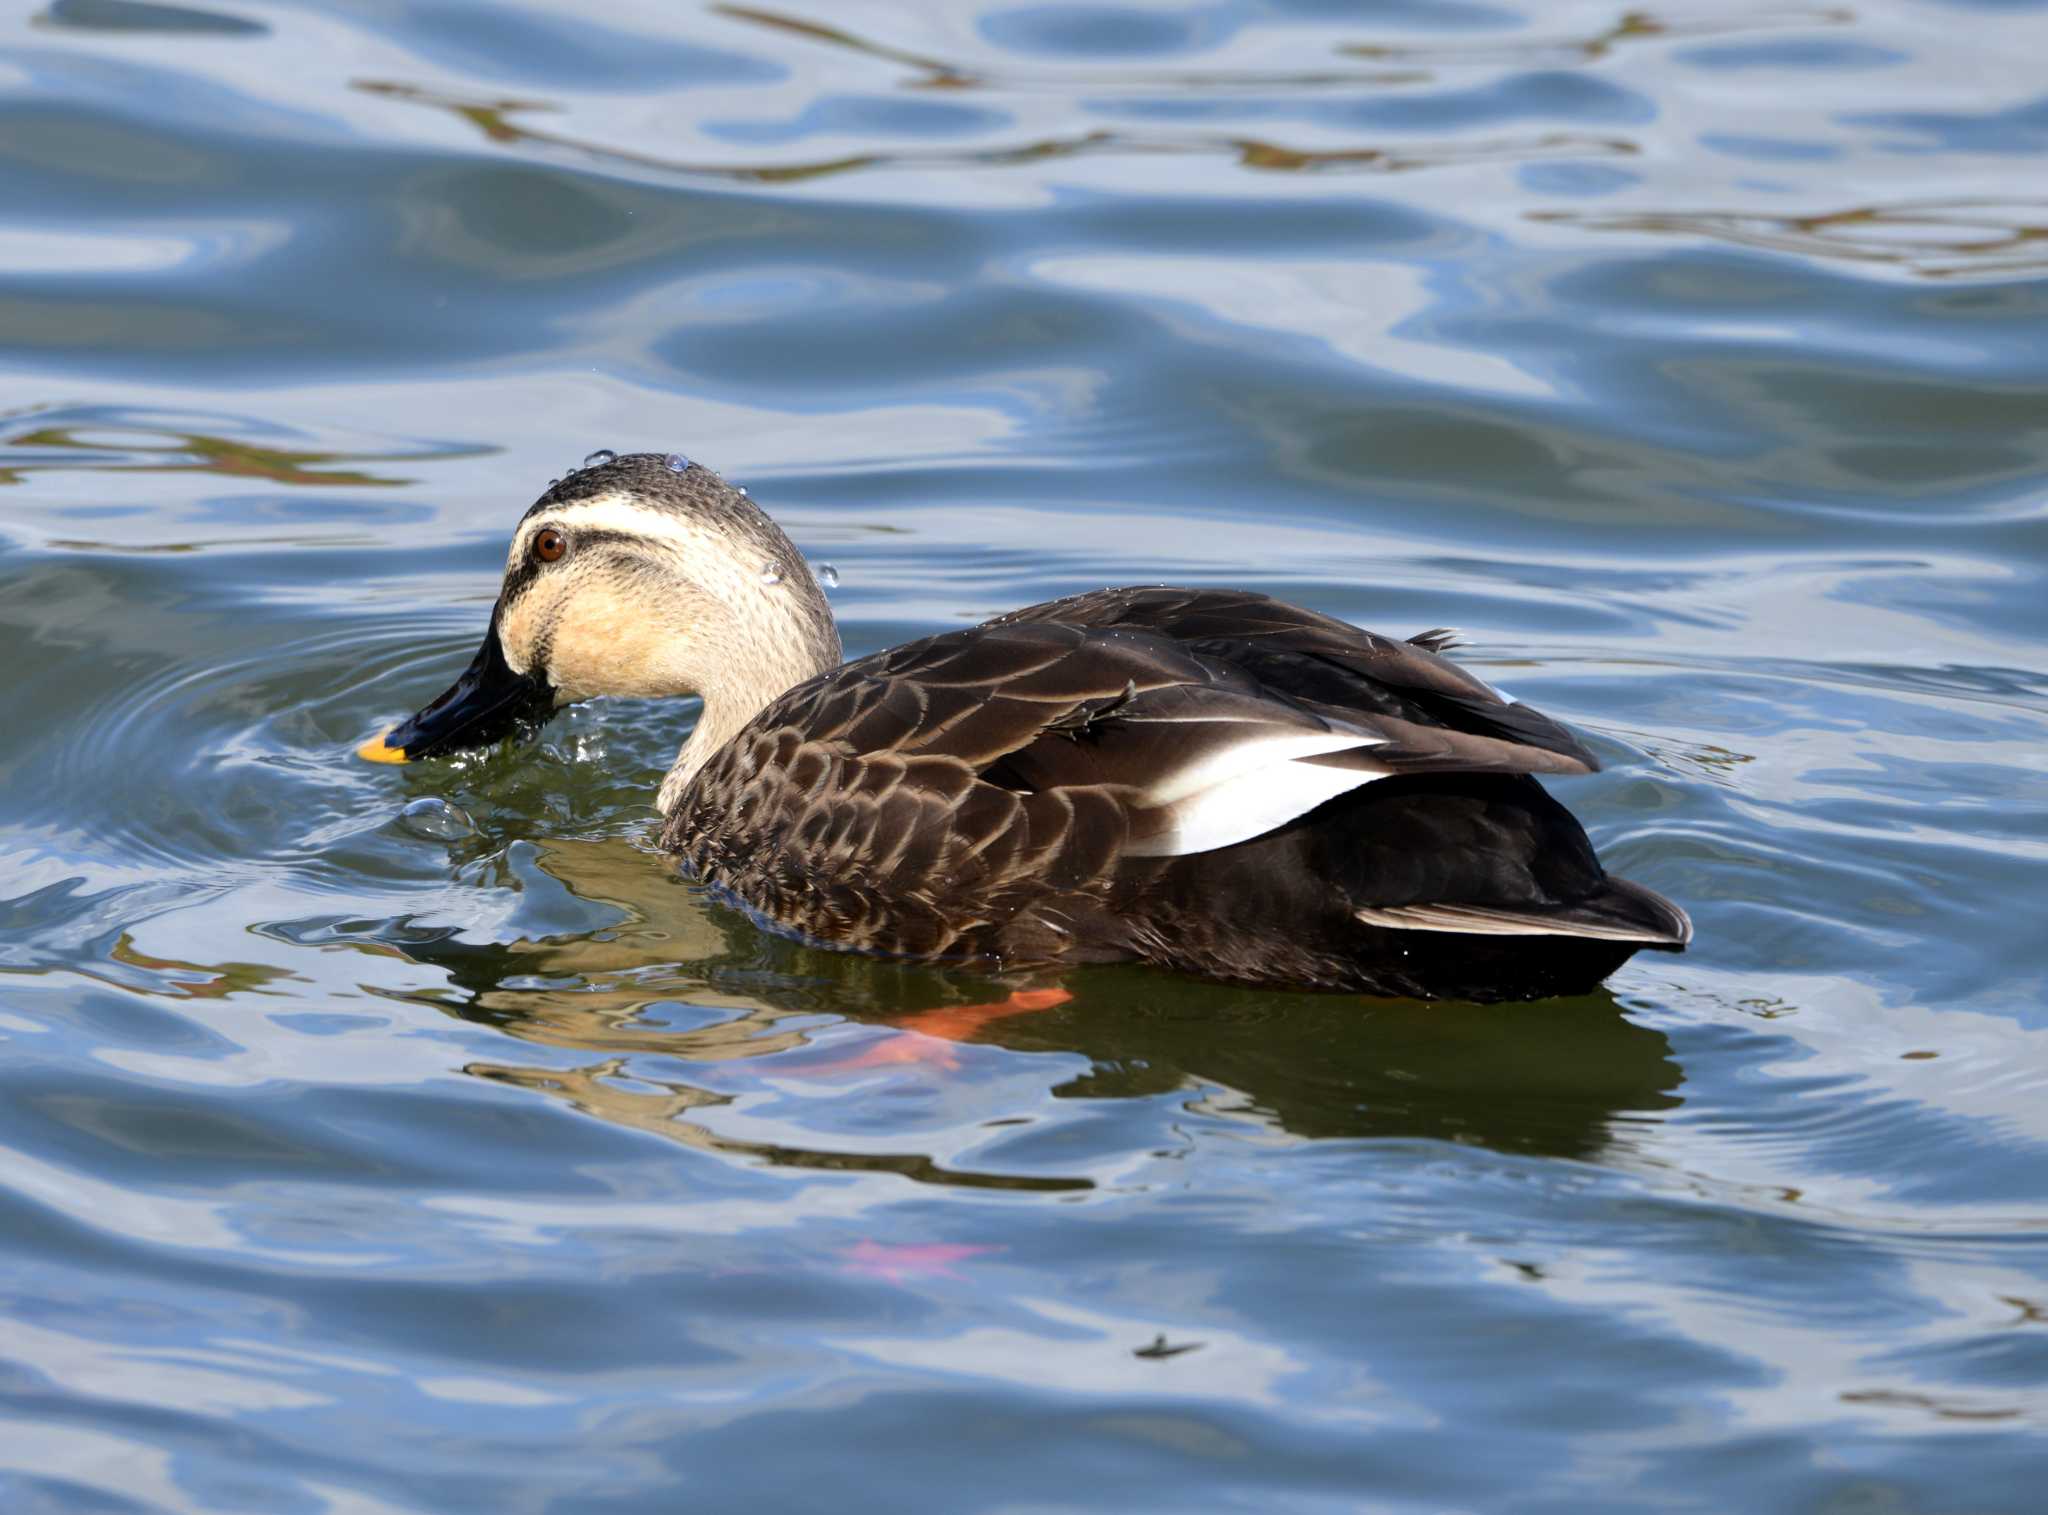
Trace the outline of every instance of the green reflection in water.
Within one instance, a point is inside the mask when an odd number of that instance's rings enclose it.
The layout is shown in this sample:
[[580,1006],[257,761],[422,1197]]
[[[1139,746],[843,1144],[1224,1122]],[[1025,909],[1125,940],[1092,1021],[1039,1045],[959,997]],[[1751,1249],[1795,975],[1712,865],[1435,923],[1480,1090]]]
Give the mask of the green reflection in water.
[[202,473],[298,487],[403,487],[419,482],[413,477],[377,474],[354,466],[363,463],[485,455],[497,449],[479,446],[422,453],[365,453],[277,448],[205,433],[150,429],[128,425],[57,425],[37,428],[6,438],[9,447],[47,449],[79,456],[48,463],[18,463],[0,469],[0,483],[22,483],[33,473],[53,470],[137,473]]
[[[1145,1099],[1184,1093],[1202,1113],[1249,1122],[1276,1138],[1434,1138],[1521,1153],[1587,1158],[1607,1148],[1627,1126],[1676,1109],[1682,1076],[1663,1032],[1630,1021],[1609,993],[1522,1007],[1448,1005],[1241,990],[1126,968],[1086,970],[1061,980],[1065,1002],[1020,1013],[1018,1004],[1053,999],[1044,980],[1013,980],[821,950],[767,934],[746,917],[679,885],[666,860],[623,838],[545,842],[537,866],[580,900],[609,907],[619,918],[598,931],[477,944],[404,921],[373,923],[340,939],[441,970],[449,986],[414,996],[442,1011],[553,1049],[603,1054],[577,1069],[473,1062],[465,1072],[567,1101],[584,1113],[701,1148],[793,1166],[896,1172],[920,1181],[1045,1190],[1087,1186],[1086,1178],[963,1173],[914,1154],[837,1152],[731,1139],[697,1118],[732,1096],[632,1066],[637,1055],[711,1065],[753,1064],[742,1076],[831,1079],[847,1073],[947,1078],[959,1072],[949,1039],[970,1039],[1018,1053],[1079,1054],[1091,1067],[1075,1078],[1051,1068],[1048,1092],[1060,1099]],[[854,1057],[821,1059],[813,1038],[848,1019],[895,1032],[891,1042],[864,1041]],[[708,1024],[665,1026],[661,1006],[725,1012]]]

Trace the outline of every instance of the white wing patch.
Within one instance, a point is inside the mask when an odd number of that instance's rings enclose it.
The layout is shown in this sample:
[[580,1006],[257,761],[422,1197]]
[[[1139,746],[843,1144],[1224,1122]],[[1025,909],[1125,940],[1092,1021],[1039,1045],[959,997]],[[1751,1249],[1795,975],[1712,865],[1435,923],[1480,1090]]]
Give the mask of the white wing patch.
[[1200,760],[1163,774],[1159,786],[1144,793],[1142,803],[1166,812],[1171,822],[1162,832],[1134,842],[1126,851],[1133,856],[1177,856],[1217,849],[1259,836],[1343,793],[1383,775],[1371,771],[1305,763],[1294,759],[1379,745],[1382,740],[1355,732],[1294,733],[1238,741]]

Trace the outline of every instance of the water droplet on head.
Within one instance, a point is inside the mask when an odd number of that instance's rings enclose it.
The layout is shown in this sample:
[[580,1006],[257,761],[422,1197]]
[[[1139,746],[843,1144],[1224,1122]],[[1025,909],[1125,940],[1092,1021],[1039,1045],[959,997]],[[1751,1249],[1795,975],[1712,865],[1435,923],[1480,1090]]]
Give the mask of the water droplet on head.
[[775,585],[780,583],[783,577],[781,565],[773,561],[764,566],[760,576],[761,582],[766,585]]
[[838,587],[840,580],[839,572],[832,563],[821,563],[816,566],[816,575],[825,588],[829,590]]
[[664,461],[669,471],[677,473],[685,472],[690,467],[690,460],[680,453],[667,455]]
[[739,494],[743,496],[749,496],[749,490],[745,485],[736,486]]
[[561,483],[561,477],[550,478],[548,487],[552,489]]
[[475,824],[464,810],[439,797],[424,797],[408,803],[400,813],[398,820],[403,829],[424,839],[440,841],[457,841],[477,834]]
[[610,463],[616,459],[617,455],[612,449],[598,449],[585,456],[582,466],[586,468],[595,467]]

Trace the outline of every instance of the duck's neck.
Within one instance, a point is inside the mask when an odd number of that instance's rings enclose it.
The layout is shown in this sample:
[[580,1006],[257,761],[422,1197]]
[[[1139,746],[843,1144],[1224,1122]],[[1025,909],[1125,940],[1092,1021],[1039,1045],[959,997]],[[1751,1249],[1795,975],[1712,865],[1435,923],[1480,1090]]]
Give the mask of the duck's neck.
[[[718,660],[714,671],[697,683],[704,705],[699,720],[681,748],[660,789],[656,804],[664,817],[672,815],[702,768],[767,706],[792,687],[841,664],[841,645],[822,594],[812,586],[817,613],[797,616],[770,634],[746,638]],[[792,585],[791,599],[802,600],[801,585]],[[810,578],[798,559],[795,572]]]

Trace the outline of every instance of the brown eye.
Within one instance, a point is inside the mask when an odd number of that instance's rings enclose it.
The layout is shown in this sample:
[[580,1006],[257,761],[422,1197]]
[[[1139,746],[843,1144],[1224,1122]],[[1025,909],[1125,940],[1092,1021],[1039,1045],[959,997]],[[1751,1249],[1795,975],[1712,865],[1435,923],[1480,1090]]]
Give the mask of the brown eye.
[[546,528],[537,533],[533,541],[532,552],[541,562],[552,563],[562,558],[566,552],[568,544],[564,535],[558,529]]

